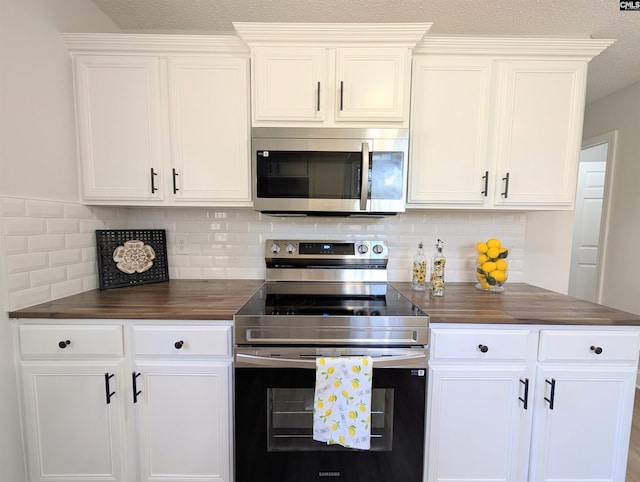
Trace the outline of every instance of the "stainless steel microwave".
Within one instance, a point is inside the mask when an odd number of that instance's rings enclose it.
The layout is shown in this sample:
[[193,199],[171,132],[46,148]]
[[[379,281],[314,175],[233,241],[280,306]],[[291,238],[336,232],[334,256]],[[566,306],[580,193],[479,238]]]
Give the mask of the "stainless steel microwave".
[[302,128],[253,128],[252,133],[253,195],[254,209],[272,215],[391,215],[405,210],[407,175],[408,129]]

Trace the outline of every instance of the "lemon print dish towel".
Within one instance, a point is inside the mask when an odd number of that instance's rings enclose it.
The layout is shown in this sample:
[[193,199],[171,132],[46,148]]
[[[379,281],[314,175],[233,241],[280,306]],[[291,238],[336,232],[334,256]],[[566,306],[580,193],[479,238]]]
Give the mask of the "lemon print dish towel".
[[338,444],[348,448],[367,450],[370,448],[371,424],[372,362],[371,357],[365,356],[356,357],[317,357],[316,362],[316,377],[313,419],[313,440],[330,444]]

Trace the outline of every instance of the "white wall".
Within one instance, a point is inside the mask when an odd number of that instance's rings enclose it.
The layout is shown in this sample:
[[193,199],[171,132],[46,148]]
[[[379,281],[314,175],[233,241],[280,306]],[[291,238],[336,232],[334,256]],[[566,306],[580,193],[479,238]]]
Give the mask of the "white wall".
[[[59,37],[59,31],[116,31],[115,25],[91,2],[84,0],[0,0],[0,196],[11,196],[76,201],[79,196],[77,178],[75,133],[70,63],[67,51]],[[20,434],[16,379],[10,322],[7,317],[9,298],[3,209],[0,204],[0,428],[0,480],[10,482],[24,482],[25,476],[22,443]]]
[[640,82],[590,104],[586,108],[583,135],[585,139],[592,138],[610,131],[618,130],[616,151],[611,182],[611,190],[608,241],[605,257],[602,297],[603,304],[630,312],[640,314],[640,289],[638,283],[640,275],[640,138],[638,131],[640,124]]

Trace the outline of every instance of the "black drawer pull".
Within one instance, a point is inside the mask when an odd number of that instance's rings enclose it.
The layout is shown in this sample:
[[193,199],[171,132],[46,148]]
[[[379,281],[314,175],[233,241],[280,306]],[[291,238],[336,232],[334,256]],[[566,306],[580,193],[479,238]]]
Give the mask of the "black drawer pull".
[[481,344],[479,346],[478,344],[478,349],[483,353],[487,353],[489,349],[488,346]]
[[593,352],[597,355],[600,355],[603,351],[602,347],[596,346],[591,346],[590,349]]
[[550,411],[554,409],[555,392],[556,382],[555,378],[550,381],[545,379],[545,382],[550,385],[550,391],[549,398],[545,397],[544,396],[544,400],[548,402]]
[[110,388],[110,379],[114,377],[116,375],[114,374],[109,374],[108,372],[104,374],[105,382],[106,403],[109,404],[111,403],[111,397],[117,392],[113,391],[113,393]]
[[137,389],[137,378],[142,375],[140,374],[142,373],[138,373],[134,372],[132,372],[132,377],[133,397],[133,404],[137,403],[138,399],[138,396],[142,394],[142,391]]
[[521,382],[524,386],[524,392],[523,397],[519,397],[519,400],[523,402],[523,409],[526,410],[528,409],[528,404],[529,384],[529,379],[525,377],[525,380],[520,379],[520,384]]
[[59,348],[64,349],[71,344],[71,341],[69,340],[63,340],[58,343]]
[[185,342],[181,340],[174,343],[174,345],[175,349],[181,349],[183,347],[184,343]]

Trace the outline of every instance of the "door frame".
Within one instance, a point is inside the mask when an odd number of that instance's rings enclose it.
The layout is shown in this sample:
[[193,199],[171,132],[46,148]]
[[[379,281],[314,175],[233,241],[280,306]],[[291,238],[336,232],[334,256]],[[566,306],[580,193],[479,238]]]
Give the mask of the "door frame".
[[618,131],[614,130],[582,141],[581,150],[603,144],[608,143],[606,163],[602,210],[599,234],[596,274],[596,282],[595,303],[602,304],[602,291],[606,260],[605,254],[608,246],[609,232],[609,225],[611,204],[610,200],[611,192],[611,185],[614,172],[617,144],[617,139]]

